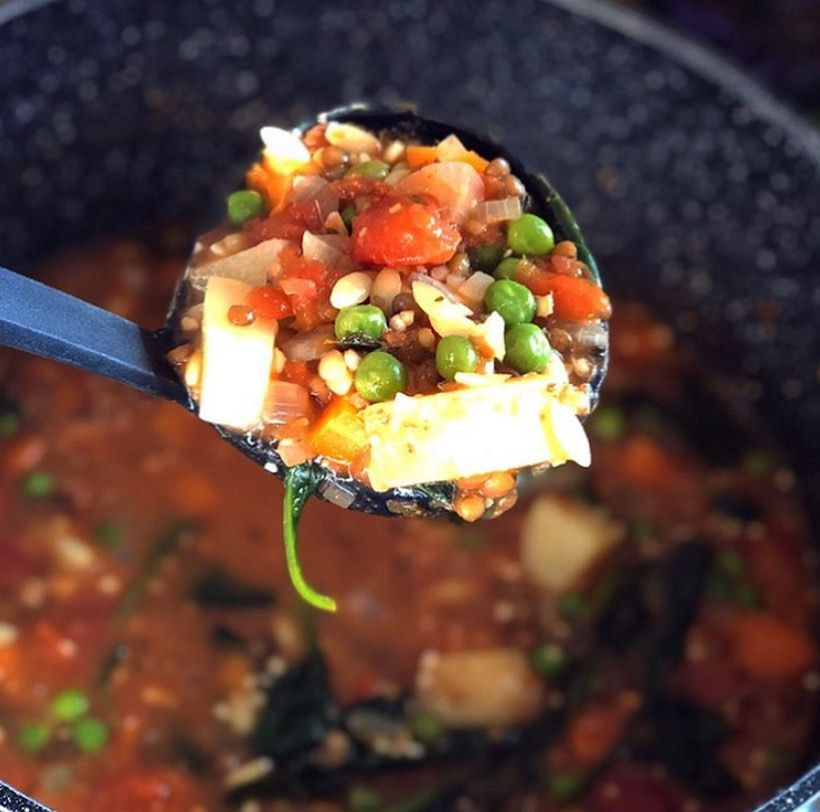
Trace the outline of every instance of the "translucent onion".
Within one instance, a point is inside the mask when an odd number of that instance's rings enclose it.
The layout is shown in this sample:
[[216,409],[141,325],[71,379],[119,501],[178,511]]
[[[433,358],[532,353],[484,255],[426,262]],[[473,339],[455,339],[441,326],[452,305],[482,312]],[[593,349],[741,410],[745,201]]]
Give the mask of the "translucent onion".
[[189,269],[188,278],[192,285],[198,289],[204,290],[210,277],[215,276],[237,280],[253,286],[262,286],[268,282],[269,277],[275,276],[278,271],[278,258],[282,250],[290,243],[286,240],[273,238],[245,250]]
[[282,341],[280,347],[287,358],[293,361],[306,361],[317,360],[327,351],[336,347],[335,327],[331,324],[321,326],[307,332],[298,332],[291,337]]
[[522,212],[521,201],[519,197],[515,196],[497,200],[492,200],[477,204],[474,214],[475,219],[481,223],[493,223],[516,219],[521,216]]
[[479,271],[469,276],[456,290],[457,295],[474,310],[478,311],[482,307],[485,294],[489,286],[495,281],[494,277],[488,274]]
[[306,440],[299,440],[287,439],[279,442],[277,447],[277,451],[285,466],[291,468],[313,458],[313,452]]
[[430,195],[439,203],[447,216],[458,224],[463,224],[472,213],[478,204],[484,200],[484,184],[481,176],[471,165],[462,162],[433,163],[418,169],[402,179],[396,184],[395,189],[399,194],[414,195]]
[[339,198],[327,181],[316,175],[295,177],[293,187],[289,197],[289,202],[316,206],[323,223],[332,212],[338,210]]
[[309,399],[307,391],[297,384],[279,380],[274,380],[269,384],[262,412],[262,419],[264,423],[274,425],[283,425],[298,419],[307,417],[309,412]]
[[335,234],[327,234],[317,235],[306,231],[303,236],[302,247],[303,256],[307,259],[318,261],[329,267],[340,269],[348,269],[356,264],[348,252],[349,240],[347,235]]
[[454,291],[449,288],[445,283],[434,278],[427,274],[415,272],[410,275],[409,279],[410,283],[418,282],[433,287],[438,291],[450,302],[454,304],[464,304]]

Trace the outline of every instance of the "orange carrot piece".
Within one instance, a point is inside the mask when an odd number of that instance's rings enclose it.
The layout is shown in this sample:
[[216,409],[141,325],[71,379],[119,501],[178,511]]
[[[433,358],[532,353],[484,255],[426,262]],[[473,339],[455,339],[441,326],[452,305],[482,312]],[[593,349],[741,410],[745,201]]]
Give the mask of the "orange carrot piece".
[[591,766],[600,762],[607,756],[620,737],[629,716],[624,708],[616,704],[606,704],[602,702],[594,702],[581,709],[577,716],[572,721],[567,732],[567,743],[574,758],[584,766]]
[[798,676],[809,668],[816,659],[816,645],[811,636],[801,629],[765,612],[739,614],[732,619],[731,628],[734,640],[734,653],[737,663],[751,675],[766,680],[775,680]]
[[474,151],[470,150],[464,153],[458,160],[469,164],[480,174],[484,172],[489,163],[489,161]]
[[246,184],[249,188],[258,192],[264,197],[271,211],[281,210],[292,183],[292,176],[276,174],[270,171],[261,164],[255,163],[246,174]]
[[312,428],[309,435],[309,442],[315,454],[350,465],[369,445],[362,418],[355,406],[341,397],[333,397],[323,411],[317,422]]
[[436,161],[436,148],[433,146],[418,146],[412,145],[407,147],[405,156],[407,162],[411,169],[416,169]]

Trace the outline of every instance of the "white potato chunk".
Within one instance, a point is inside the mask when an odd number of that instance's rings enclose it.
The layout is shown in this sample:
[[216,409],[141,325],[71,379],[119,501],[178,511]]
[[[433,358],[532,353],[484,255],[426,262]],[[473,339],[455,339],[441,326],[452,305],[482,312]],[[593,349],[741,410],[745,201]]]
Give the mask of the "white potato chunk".
[[559,401],[563,387],[554,387],[545,376],[529,376],[499,384],[413,397],[400,394],[392,401],[368,406],[362,413],[370,444],[371,459],[368,471],[372,488],[378,491],[436,481],[450,481],[479,474],[516,469],[546,462],[557,465],[572,459],[583,465],[589,465],[590,454],[588,441],[578,418]]
[[533,670],[525,653],[519,649],[498,647],[490,649],[444,654],[426,652],[420,659],[416,678],[415,695],[420,707],[436,716],[446,726],[453,729],[490,726],[501,727],[520,725],[533,720],[544,705],[545,683]]
[[581,502],[564,499],[554,496],[545,496],[538,499],[530,508],[525,518],[520,537],[520,554],[523,567],[530,580],[538,586],[552,593],[562,593],[577,587],[592,566],[616,544],[622,533],[621,528],[601,511]]
[[208,281],[205,295],[202,328],[202,365],[199,416],[204,421],[243,430],[249,429],[260,420],[270,379],[277,322],[259,319],[248,325],[238,326],[231,323],[228,316],[231,306],[245,304],[252,287],[240,281],[219,277],[211,277]]

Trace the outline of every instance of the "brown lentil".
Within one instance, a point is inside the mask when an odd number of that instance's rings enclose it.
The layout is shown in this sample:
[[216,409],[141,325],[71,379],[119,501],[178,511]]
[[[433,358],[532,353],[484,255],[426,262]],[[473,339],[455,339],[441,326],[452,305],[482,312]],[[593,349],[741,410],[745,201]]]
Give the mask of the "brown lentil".
[[492,159],[483,172],[490,177],[499,177],[503,178],[511,174],[511,168],[508,162],[503,158],[498,158]]
[[464,520],[468,522],[474,522],[481,518],[485,512],[485,503],[483,497],[473,494],[457,497],[454,504],[455,512]]
[[577,246],[571,241],[565,240],[557,243],[554,247],[551,253],[552,256],[564,256],[573,259],[577,259]]
[[244,305],[232,305],[228,311],[228,321],[235,326],[247,326],[253,323],[255,319],[255,314],[250,308]]
[[496,499],[508,493],[514,489],[516,484],[515,478],[508,472],[495,472],[488,477],[481,489],[482,494],[491,499]]

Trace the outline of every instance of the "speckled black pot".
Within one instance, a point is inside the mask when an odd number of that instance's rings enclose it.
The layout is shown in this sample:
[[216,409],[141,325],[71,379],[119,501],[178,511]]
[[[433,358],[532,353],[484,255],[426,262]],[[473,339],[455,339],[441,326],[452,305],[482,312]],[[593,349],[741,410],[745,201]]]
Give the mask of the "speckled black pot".
[[[367,3],[339,0],[325,5],[267,0],[238,3],[198,0],[162,3],[121,0],[5,0],[0,11],[0,262],[23,271],[45,252],[70,240],[101,236],[150,220],[195,211],[209,188],[249,152],[248,132],[269,121],[289,123],[359,97],[392,103],[414,100],[427,115],[493,134],[532,168],[546,171],[575,210],[614,294],[639,295],[673,319],[680,332],[717,366],[737,378],[739,388],[767,418],[791,458],[816,523],[820,517],[820,396],[817,379],[820,290],[820,137],[737,71],[699,48],[630,14],[589,0],[510,0]],[[820,774],[812,772],[765,808],[769,812],[794,809],[820,791]]]

